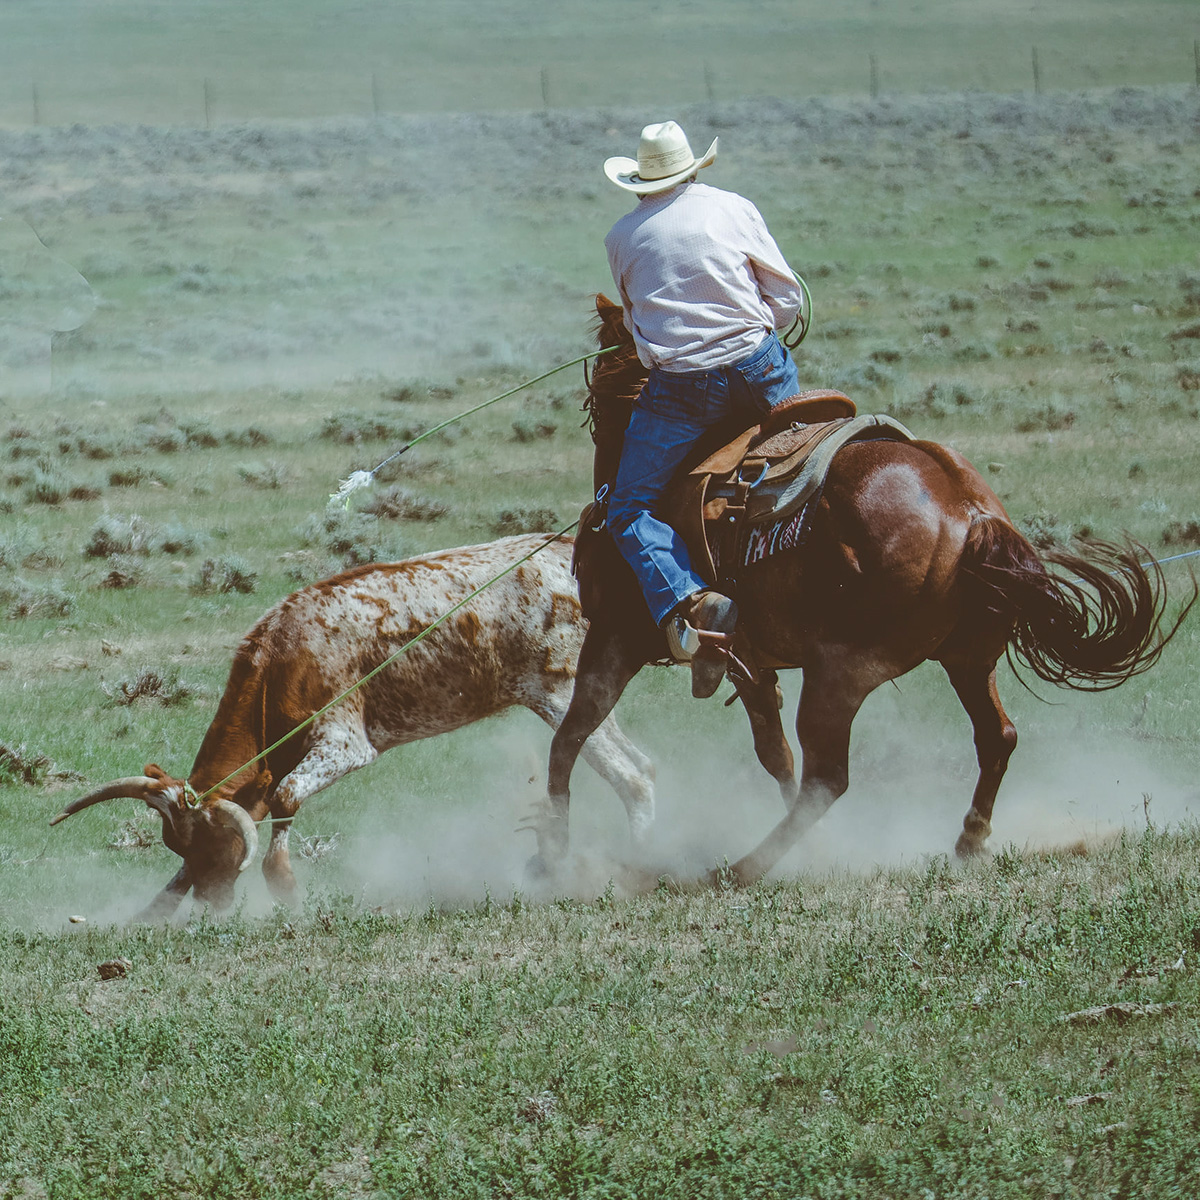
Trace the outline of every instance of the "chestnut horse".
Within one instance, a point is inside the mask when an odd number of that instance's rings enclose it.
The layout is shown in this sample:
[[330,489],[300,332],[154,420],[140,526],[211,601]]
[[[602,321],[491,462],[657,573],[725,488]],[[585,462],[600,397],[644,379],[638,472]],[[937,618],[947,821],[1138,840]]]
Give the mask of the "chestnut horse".
[[[1085,691],[1112,688],[1153,666],[1197,595],[1169,629],[1164,628],[1165,588],[1160,570],[1138,544],[1086,543],[1079,554],[1056,550],[1040,556],[1014,526],[997,497],[963,455],[938,443],[881,440],[850,443],[835,456],[803,544],[740,568],[736,588],[740,624],[758,668],[750,679],[728,674],[750,718],[757,757],[779,785],[788,812],[761,844],[727,871],[732,882],[744,884],[762,877],[847,788],[850,726],[868,694],[930,659],[941,663],[973,726],[980,775],[955,848],[960,857],[981,852],[990,833],[994,801],[1018,736],[997,695],[996,670],[1000,656],[1014,654],[1045,681]],[[569,780],[581,747],[644,665],[667,658],[665,638],[652,622],[633,575],[605,530],[581,531],[576,552],[580,594],[590,624],[579,659],[572,702],[551,744],[546,805],[534,868],[552,869],[568,850]],[[597,359],[587,399],[595,445],[596,486],[612,478],[635,398],[645,378],[619,307],[598,296],[600,346],[617,348]],[[795,728],[803,755],[800,781],[780,721],[776,667],[804,670]]]

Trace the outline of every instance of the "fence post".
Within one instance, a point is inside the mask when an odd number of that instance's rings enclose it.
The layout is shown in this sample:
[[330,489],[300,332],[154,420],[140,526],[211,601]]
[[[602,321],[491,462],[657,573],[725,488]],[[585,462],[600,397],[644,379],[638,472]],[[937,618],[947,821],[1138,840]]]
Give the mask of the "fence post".
[[869,90],[870,96],[873,100],[878,97],[879,91],[878,68],[876,55],[872,52],[869,56]]
[[543,106],[544,110],[549,108],[549,72],[547,67],[543,66],[541,70],[541,93]]
[[379,116],[381,108],[379,87],[377,73],[373,71],[371,75],[371,86],[373,113],[375,117]]
[[1193,44],[1195,72],[1195,86],[1200,89],[1200,39],[1196,39]]
[[1035,45],[1032,49],[1032,66],[1034,89],[1035,95],[1041,95],[1041,77],[1039,61],[1038,50]]
[[205,125],[206,129],[211,129],[211,123],[212,91],[210,80],[206,77],[203,82],[204,103],[205,117]]
[[39,89],[35,81],[32,85],[33,122],[35,126],[41,124]]

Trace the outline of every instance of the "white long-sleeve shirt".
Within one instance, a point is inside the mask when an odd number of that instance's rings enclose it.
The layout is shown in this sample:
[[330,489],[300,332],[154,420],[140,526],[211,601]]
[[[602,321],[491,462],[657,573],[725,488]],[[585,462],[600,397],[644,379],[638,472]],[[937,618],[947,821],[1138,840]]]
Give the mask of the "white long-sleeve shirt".
[[788,326],[801,309],[802,291],[754,204],[734,193],[693,182],[641,199],[637,207],[616,222],[605,241],[611,270],[625,309],[625,324],[632,331],[642,365],[676,373],[712,369],[738,362],[751,354],[768,331]]

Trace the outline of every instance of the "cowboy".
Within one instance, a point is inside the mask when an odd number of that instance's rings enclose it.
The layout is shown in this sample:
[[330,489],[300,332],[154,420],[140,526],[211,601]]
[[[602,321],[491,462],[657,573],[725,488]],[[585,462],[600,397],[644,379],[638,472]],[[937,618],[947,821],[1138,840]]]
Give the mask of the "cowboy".
[[747,426],[757,423],[770,408],[800,391],[797,369],[774,331],[787,327],[802,309],[803,291],[753,204],[739,195],[696,182],[697,172],[715,161],[718,139],[697,159],[680,125],[670,121],[643,128],[636,160],[615,156],[603,164],[608,180],[640,197],[638,206],[615,223],[604,243],[639,358],[650,374],[635,404],[608,504],[607,523],[620,552],[633,569],[653,617],[663,630],[673,659],[691,664],[693,696],[712,696],[724,675],[724,659],[718,650],[701,645],[697,629],[732,634],[738,614],[732,599],[708,588],[693,567],[681,538],[654,514],[656,504],[683,459],[705,430],[732,417],[745,416]]

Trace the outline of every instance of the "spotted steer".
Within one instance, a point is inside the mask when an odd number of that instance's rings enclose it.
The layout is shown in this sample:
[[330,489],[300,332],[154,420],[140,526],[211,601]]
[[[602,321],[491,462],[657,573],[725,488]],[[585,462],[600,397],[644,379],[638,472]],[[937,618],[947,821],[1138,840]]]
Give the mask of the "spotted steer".
[[[522,535],[397,562],[362,566],[300,589],[271,608],[240,642],[222,699],[186,780],[174,779],[151,763],[143,775],[116,780],[68,805],[51,824],[100,801],[118,797],[139,798],[162,815],[164,843],[183,858],[183,865],[142,915],[148,919],[169,916],[188,892],[223,909],[232,902],[237,875],[249,865],[257,851],[256,821],[275,818],[262,870],[274,896],[291,901],[296,886],[288,855],[289,824],[303,801],[392,747],[449,732],[518,704],[529,708],[557,730],[571,700],[577,658],[586,630],[570,568],[572,545],[567,538],[548,543],[543,535]],[[634,841],[642,841],[654,818],[652,765],[609,718],[589,737],[581,753],[623,800]],[[509,568],[513,568],[337,705],[281,745],[276,743],[366,676],[466,597]],[[512,565],[545,543],[544,548],[517,567]]]

